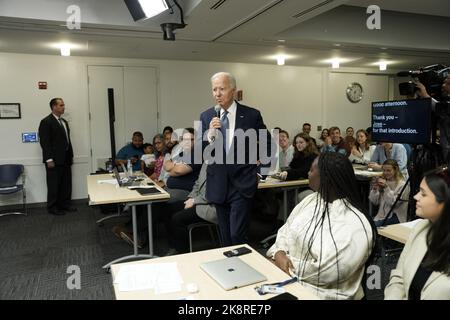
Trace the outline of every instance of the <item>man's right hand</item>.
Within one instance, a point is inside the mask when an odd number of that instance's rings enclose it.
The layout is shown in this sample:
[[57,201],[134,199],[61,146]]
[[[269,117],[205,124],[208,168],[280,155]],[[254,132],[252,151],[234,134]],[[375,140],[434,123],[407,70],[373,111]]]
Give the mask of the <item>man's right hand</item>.
[[47,167],[47,168],[51,169],[55,167],[55,162],[53,161],[48,161],[47,163],[46,161]]
[[291,275],[290,270],[292,270],[295,268],[294,267],[291,260],[287,257],[286,252],[282,251],[279,251],[275,254],[274,259],[275,265],[279,267],[280,269],[289,275]]
[[216,134],[216,130],[214,129],[220,129],[221,127],[221,123],[219,118],[217,117],[213,117],[211,121],[209,127],[208,137],[210,141],[214,140]]

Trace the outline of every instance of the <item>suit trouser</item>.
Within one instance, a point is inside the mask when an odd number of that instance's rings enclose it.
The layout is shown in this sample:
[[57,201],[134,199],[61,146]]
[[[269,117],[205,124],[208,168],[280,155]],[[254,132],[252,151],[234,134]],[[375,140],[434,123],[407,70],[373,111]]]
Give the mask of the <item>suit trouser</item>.
[[173,238],[172,240],[174,244],[175,249],[180,253],[184,253],[189,252],[189,245],[188,240],[189,236],[188,231],[188,226],[194,223],[203,222],[205,221],[196,214],[196,208],[195,206],[188,209],[184,209],[175,213],[172,217],[171,223],[172,223]]
[[226,202],[222,204],[215,204],[217,212],[220,233],[222,244],[223,246],[227,246],[245,243],[248,242],[248,233],[251,215],[251,211],[253,202],[253,198],[244,198],[239,192],[233,188],[233,189],[227,196]]
[[64,165],[58,165],[53,168],[48,168],[46,165],[47,191],[47,209],[52,210],[66,208],[70,206],[72,188],[71,165],[68,164]]

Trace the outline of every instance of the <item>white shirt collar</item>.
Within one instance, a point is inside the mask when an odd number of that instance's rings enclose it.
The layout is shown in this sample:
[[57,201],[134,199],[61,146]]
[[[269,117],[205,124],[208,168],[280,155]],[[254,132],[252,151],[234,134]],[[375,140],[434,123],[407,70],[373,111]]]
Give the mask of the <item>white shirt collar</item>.
[[[229,108],[227,110],[229,114],[228,116],[235,115],[236,113],[237,105],[235,101],[233,101],[233,102]],[[221,108],[221,116],[222,116],[225,110],[226,109]]]
[[59,117],[53,113],[51,114],[58,120],[63,118]]

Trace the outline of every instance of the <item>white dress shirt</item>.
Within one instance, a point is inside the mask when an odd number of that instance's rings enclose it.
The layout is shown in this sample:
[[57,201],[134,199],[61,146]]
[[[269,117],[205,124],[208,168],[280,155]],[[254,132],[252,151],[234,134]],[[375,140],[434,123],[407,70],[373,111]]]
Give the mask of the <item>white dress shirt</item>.
[[[232,102],[231,106],[227,109],[228,113],[227,116],[229,123],[229,128],[227,132],[227,150],[229,150],[233,141],[234,134],[235,128],[236,113],[237,109],[237,105],[235,101]],[[220,119],[222,119],[222,117],[225,111],[225,109],[221,108],[220,113]]]

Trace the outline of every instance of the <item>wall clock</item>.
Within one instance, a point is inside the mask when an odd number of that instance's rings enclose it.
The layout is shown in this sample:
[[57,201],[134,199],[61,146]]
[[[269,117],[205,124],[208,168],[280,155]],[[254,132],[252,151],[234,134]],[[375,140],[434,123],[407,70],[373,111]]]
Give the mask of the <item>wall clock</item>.
[[357,103],[362,100],[363,96],[363,90],[362,85],[356,82],[352,82],[354,83],[349,84],[346,89],[346,95],[349,101],[353,103]]

